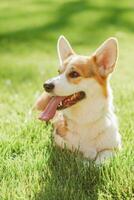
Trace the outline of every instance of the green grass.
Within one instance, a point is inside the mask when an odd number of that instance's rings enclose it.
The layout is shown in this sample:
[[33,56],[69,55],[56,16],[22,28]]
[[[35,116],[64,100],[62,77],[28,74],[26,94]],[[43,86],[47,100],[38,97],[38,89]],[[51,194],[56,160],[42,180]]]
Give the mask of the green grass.
[[[0,200],[79,200],[130,200],[134,199],[134,3],[129,1],[122,0],[122,1],[93,0],[89,1],[84,0],[78,1],[26,0],[1,0],[0,3]],[[96,167],[91,163],[82,159],[79,155],[70,153],[54,147],[51,136],[52,128],[50,124],[46,124],[39,121],[36,116],[28,118],[28,112],[37,97],[42,90],[42,84],[47,78],[51,77],[57,73],[58,59],[57,60],[56,45],[57,39],[60,34],[64,34],[71,42],[77,52],[88,55],[109,36],[117,36],[120,46],[120,55],[117,69],[112,78],[111,83],[114,91],[114,100],[119,121],[123,144],[123,150],[109,163],[100,167]]]

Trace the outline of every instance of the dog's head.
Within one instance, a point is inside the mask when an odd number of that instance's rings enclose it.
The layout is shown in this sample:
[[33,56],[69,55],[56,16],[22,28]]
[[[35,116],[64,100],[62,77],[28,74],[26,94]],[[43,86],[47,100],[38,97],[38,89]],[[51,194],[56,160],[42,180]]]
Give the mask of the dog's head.
[[[55,97],[55,103],[56,109],[63,109],[68,108],[76,104],[81,101],[86,98],[90,98],[92,96],[97,92],[102,94],[106,99],[108,95],[107,88],[107,80],[111,72],[113,72],[117,59],[117,40],[114,38],[110,38],[103,43],[91,56],[84,56],[76,54],[67,40],[64,36],[60,36],[57,46],[58,54],[60,62],[59,75],[49,80],[44,83],[44,89],[53,97],[49,98],[54,101]],[[50,103],[54,106],[52,102]]]

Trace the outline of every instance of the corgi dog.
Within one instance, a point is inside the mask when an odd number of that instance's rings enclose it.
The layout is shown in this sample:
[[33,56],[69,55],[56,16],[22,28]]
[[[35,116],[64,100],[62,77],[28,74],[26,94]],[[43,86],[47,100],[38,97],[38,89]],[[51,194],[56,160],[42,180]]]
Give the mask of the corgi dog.
[[82,153],[84,157],[94,160],[98,164],[103,163],[107,158],[113,156],[116,150],[121,149],[121,137],[118,128],[117,120],[114,112],[112,92],[109,81],[110,75],[113,71],[116,65],[118,54],[118,43],[116,38],[109,38],[90,56],[77,55],[68,41],[64,36],[60,36],[58,40],[57,47],[58,55],[60,63],[59,71],[59,75],[46,81],[43,86],[45,90],[43,94],[39,98],[36,103],[36,108],[42,111],[39,119],[46,121],[52,120],[54,127],[53,137],[56,144],[62,148],[65,147],[73,151],[77,150]]

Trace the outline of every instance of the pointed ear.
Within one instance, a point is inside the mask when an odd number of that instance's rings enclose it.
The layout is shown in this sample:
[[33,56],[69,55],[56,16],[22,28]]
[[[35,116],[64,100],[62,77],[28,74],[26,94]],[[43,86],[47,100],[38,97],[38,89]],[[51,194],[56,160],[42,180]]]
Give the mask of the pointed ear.
[[107,75],[113,71],[117,60],[118,54],[118,42],[116,38],[110,38],[104,42],[96,51],[94,55],[95,57],[95,59],[100,75],[103,77],[109,76]]
[[58,40],[57,47],[58,55],[60,62],[61,66],[62,65],[65,59],[72,54],[74,54],[74,52],[70,44],[67,39],[63,36],[60,36]]

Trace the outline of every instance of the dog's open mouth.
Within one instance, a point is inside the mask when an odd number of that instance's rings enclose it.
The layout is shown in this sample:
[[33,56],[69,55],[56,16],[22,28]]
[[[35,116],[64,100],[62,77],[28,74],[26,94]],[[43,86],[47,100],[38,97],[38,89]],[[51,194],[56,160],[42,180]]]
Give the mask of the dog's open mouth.
[[61,101],[60,102],[57,107],[57,110],[61,110],[69,107],[75,104],[79,101],[83,99],[85,97],[85,93],[83,92],[79,92],[77,93],[73,93],[75,94],[66,97]]
[[65,109],[75,104],[81,100],[85,98],[85,93],[81,91],[82,92],[75,93],[71,95],[67,96],[55,96],[51,97],[45,109],[41,114],[39,118],[41,120],[48,121],[53,118],[56,112],[56,110],[60,110]]

